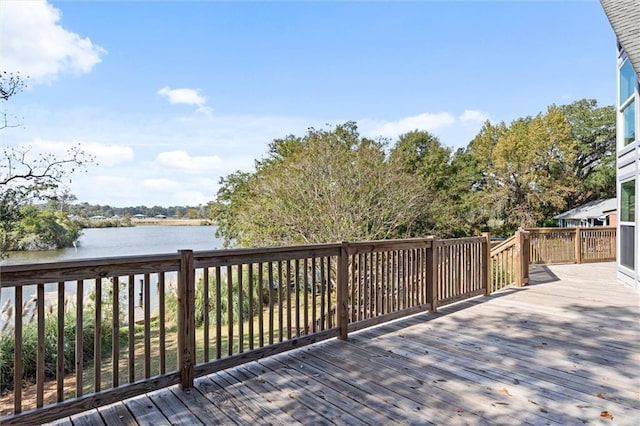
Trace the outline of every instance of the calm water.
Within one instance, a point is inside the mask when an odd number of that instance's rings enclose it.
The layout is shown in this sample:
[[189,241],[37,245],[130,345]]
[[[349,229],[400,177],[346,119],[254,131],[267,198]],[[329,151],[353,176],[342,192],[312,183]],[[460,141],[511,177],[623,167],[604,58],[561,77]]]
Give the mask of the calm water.
[[[191,249],[195,251],[210,250],[222,248],[222,240],[215,237],[216,226],[140,226],[135,227],[88,229],[84,230],[76,248],[70,248],[50,251],[22,252],[11,253],[9,257],[0,262],[0,269],[3,265],[28,263],[51,262],[92,258],[155,254],[169,254],[181,249]],[[3,288],[0,292],[0,329],[5,320],[2,309],[13,304],[14,296],[14,288]],[[157,307],[157,278],[154,273],[151,284],[152,310]],[[25,286],[23,300],[27,301],[35,296],[35,286]],[[54,297],[57,286],[53,284],[45,285],[46,299]],[[73,296],[76,291],[75,282],[69,282],[64,291],[69,296]],[[141,293],[141,277],[136,276],[136,281],[134,285],[136,297]],[[89,292],[92,287],[90,281],[85,281],[85,295]],[[175,274],[169,273],[166,279],[175,281]]]
[[216,226],[139,226],[135,227],[109,228],[97,228],[85,229],[76,248],[69,248],[58,250],[11,253],[8,259],[1,261],[0,265],[27,263],[50,262],[64,260],[72,260],[88,258],[136,255],[173,253],[181,249],[191,249],[195,251],[217,249],[222,247],[222,240],[215,238]]

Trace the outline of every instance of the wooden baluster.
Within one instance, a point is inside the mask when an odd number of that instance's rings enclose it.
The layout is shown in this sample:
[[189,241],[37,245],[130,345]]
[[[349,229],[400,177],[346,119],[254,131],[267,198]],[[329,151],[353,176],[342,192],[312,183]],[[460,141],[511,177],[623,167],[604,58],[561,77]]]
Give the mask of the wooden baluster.
[[207,363],[210,359],[210,300],[209,277],[209,268],[204,267],[203,270],[203,362]]
[[160,272],[158,278],[159,313],[159,338],[160,360],[160,374],[166,374],[166,317],[165,276],[165,272]]
[[128,351],[128,382],[132,384],[135,380],[135,308],[134,304],[135,296],[135,275],[129,275],[128,278]]
[[61,281],[62,282],[58,282],[57,297],[57,351],[56,374],[56,401],[59,402],[63,401],[64,397],[64,382],[65,370],[64,366],[65,360],[64,354],[65,332],[65,283]]
[[22,413],[22,395],[23,391],[22,387],[23,371],[23,286],[16,286],[14,295],[15,307],[14,332],[14,413]]
[[222,342],[221,338],[222,332],[222,286],[221,271],[221,267],[217,266],[215,269],[216,303],[215,309],[216,313],[216,359],[220,359],[222,356]]
[[84,304],[83,300],[84,292],[84,284],[83,280],[77,280],[76,305],[76,341],[75,362],[76,384],[76,397],[81,397],[83,394],[83,356],[84,350],[83,343],[84,339],[83,332],[83,318]]
[[102,348],[102,279],[98,277],[95,281],[95,307],[94,330],[94,391],[97,392],[101,390]]
[[238,293],[238,316],[237,320],[238,326],[238,352],[241,353],[244,351],[244,323],[243,306],[244,302],[243,297],[243,265],[239,264],[237,267]]
[[120,323],[119,318],[120,314],[119,291],[119,277],[115,276],[111,278],[112,284],[112,362],[112,387],[119,387],[119,329]]
[[226,303],[227,309],[227,335],[228,339],[227,350],[227,355],[230,356],[233,354],[234,338],[234,329],[233,306],[233,275],[232,266],[228,265],[226,268],[227,294],[227,299]]
[[254,350],[254,327],[255,311],[254,306],[255,300],[254,293],[255,289],[253,269],[254,265],[251,262],[248,266],[248,307],[249,305],[248,314],[248,340],[249,350]]
[[258,266],[258,280],[259,302],[258,320],[259,336],[259,346],[262,347],[264,346],[264,320],[263,316],[264,310],[263,302],[264,292],[264,285],[263,269],[264,265],[261,261]]
[[45,318],[44,309],[45,305],[44,292],[44,284],[37,284],[36,308],[37,310],[37,356],[36,379],[36,407],[39,408],[43,406],[44,400],[44,391],[45,373],[44,369],[45,365],[44,361],[45,353]]

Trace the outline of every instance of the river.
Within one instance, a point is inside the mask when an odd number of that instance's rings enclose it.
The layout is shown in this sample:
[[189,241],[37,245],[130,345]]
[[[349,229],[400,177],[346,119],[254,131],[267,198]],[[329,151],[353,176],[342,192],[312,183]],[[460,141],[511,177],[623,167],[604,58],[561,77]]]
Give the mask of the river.
[[64,260],[73,260],[91,258],[120,256],[173,253],[181,249],[191,249],[195,251],[217,249],[222,248],[222,240],[215,237],[216,226],[138,226],[134,227],[106,228],[91,228],[85,229],[75,248],[45,251],[11,252],[8,258],[0,261],[0,267],[4,265],[22,263],[53,262]]
[[[106,228],[91,228],[83,230],[83,234],[74,248],[47,251],[15,252],[10,253],[8,257],[0,262],[0,269],[3,265],[33,263],[108,257],[156,254],[168,254],[175,253],[181,249],[190,249],[197,251],[218,249],[222,248],[222,240],[215,237],[216,226],[138,226],[136,227]],[[2,288],[0,292],[0,330],[4,322],[11,319],[4,315],[7,307],[13,305],[14,295],[14,288]],[[151,285],[152,301],[151,306],[153,310],[157,307],[157,277],[153,276]],[[35,286],[25,286],[23,300],[29,300],[35,296]],[[55,284],[46,284],[45,289],[46,293],[53,296],[57,288]],[[74,295],[76,287],[75,282],[67,283],[66,292],[70,295]],[[136,295],[141,293],[140,277],[136,277],[135,290]],[[84,294],[88,294],[92,285],[87,281]]]

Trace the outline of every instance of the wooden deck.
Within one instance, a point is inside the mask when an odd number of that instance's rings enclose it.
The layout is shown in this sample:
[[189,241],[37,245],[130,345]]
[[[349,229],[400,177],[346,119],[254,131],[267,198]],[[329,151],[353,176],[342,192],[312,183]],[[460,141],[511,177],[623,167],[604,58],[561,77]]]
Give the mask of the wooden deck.
[[197,380],[195,389],[184,392],[175,387],[158,391],[58,421],[58,424],[154,425],[239,424],[441,424],[564,425],[581,424],[640,425],[640,294],[615,280],[615,265],[611,263],[531,267],[531,285],[441,308],[437,314],[422,314],[351,334],[348,342],[332,340],[254,362]]

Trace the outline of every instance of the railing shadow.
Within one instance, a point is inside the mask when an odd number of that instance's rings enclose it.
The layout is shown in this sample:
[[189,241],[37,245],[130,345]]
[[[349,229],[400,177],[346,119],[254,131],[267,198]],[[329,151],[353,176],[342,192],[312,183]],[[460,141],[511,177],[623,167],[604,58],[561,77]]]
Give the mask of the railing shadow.
[[530,265],[529,274],[529,285],[536,285],[550,283],[559,281],[560,279],[548,266],[544,265]]

